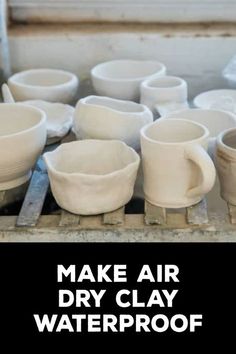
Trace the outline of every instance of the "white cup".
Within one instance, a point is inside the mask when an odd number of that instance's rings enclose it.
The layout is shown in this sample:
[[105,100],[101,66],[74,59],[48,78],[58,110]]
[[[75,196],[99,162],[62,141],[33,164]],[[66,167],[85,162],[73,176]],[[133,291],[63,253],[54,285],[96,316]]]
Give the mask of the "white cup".
[[158,105],[176,104],[185,103],[187,102],[187,83],[182,79],[178,77],[172,76],[161,76],[163,77],[150,78],[142,82],[140,89],[141,93],[140,102],[144,104],[150,108],[154,113],[157,108],[158,111]]
[[180,119],[174,119],[170,120],[164,119],[160,119],[155,122],[144,127],[141,131],[141,141],[142,161],[144,177],[144,189],[145,199],[154,205],[167,208],[178,208],[191,206],[199,202],[213,187],[215,180],[215,171],[214,164],[206,151],[209,133],[206,127],[196,123]]
[[184,119],[204,125],[209,131],[208,151],[209,155],[213,158],[216,144],[216,137],[224,130],[236,127],[236,116],[232,113],[224,111],[209,109],[188,109],[180,111],[171,113],[162,117],[165,119]]
[[89,96],[82,99],[77,104],[74,117],[74,130],[78,139],[88,139],[121,140],[136,150],[140,150],[140,131],[143,126],[153,121],[153,116],[151,111],[145,106],[134,102],[114,99],[107,97],[93,96]]

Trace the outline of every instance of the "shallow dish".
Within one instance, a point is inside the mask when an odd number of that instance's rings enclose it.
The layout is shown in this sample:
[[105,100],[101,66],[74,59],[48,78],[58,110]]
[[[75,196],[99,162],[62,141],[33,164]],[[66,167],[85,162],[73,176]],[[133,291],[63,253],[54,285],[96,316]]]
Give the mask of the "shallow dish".
[[113,211],[123,206],[132,198],[134,186],[140,161],[139,155],[131,148],[124,143],[119,141],[89,140],[84,140],[63,144],[53,151],[44,154],[45,162],[47,166],[52,192],[59,206],[64,209],[72,213],[84,215],[93,215]]
[[6,190],[14,188],[23,184],[30,178],[32,168],[35,164],[38,157],[41,153],[44,147],[46,140],[46,117],[44,112],[36,108],[21,104],[7,104],[0,104],[0,149],[1,153],[0,158],[0,190]]
[[69,105],[58,103],[53,103],[45,101],[39,100],[30,100],[23,103],[33,106],[42,110],[45,112],[47,120],[46,119],[47,137],[49,142],[59,140],[66,135],[67,135],[71,128],[73,123],[74,108]]
[[[217,109],[228,110],[233,112],[234,110],[233,106],[232,108],[232,103],[235,107],[235,111],[236,109],[236,90],[230,89],[219,89],[217,90],[213,90],[204,92],[198,95],[194,98],[193,103],[195,107],[199,108],[210,109],[208,108]],[[227,100],[231,102],[227,103]]]
[[140,92],[140,86],[141,82],[150,77],[154,76],[162,76],[166,74],[166,67],[161,63],[157,61],[133,60],[113,60],[96,65],[91,71],[91,77],[94,89],[98,95],[111,97],[114,98],[134,101],[139,100]]
[[63,70],[49,69],[32,69],[17,73],[11,76],[8,80],[8,84],[14,98],[17,101],[33,100],[37,99],[52,102],[71,103],[75,98],[78,89],[79,83],[77,76],[69,72]]

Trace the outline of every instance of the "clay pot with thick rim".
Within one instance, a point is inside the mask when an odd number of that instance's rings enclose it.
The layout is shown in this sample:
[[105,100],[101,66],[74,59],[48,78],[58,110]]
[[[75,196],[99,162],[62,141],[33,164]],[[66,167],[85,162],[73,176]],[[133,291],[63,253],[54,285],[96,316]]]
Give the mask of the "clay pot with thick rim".
[[113,211],[128,203],[132,197],[136,178],[140,160],[139,155],[131,148],[121,141],[89,140],[84,140],[63,144],[52,152],[45,153],[44,156],[48,171],[52,192],[58,204],[62,208],[76,214],[87,215],[94,215]]

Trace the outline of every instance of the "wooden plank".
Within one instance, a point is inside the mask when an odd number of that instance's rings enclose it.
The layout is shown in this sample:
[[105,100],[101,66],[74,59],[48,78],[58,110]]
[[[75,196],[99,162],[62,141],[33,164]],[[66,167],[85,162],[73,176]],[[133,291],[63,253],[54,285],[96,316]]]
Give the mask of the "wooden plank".
[[207,203],[205,198],[197,204],[193,206],[187,208],[186,217],[187,215],[187,223],[193,225],[199,225],[208,224],[209,220],[208,221]]
[[236,206],[229,203],[227,203],[228,207],[230,220],[231,224],[236,224]]
[[122,224],[124,223],[125,215],[125,208],[124,206],[112,212],[106,213],[103,216],[103,224],[108,225],[117,225]]
[[59,222],[59,226],[61,227],[76,226],[80,224],[80,216],[78,215],[76,215],[66,211],[67,210],[61,210],[61,217]]
[[155,224],[159,225],[166,224],[167,217],[166,213],[166,209],[161,207],[155,206],[151,204],[147,201],[145,201],[145,216],[144,218],[146,225],[155,225]]

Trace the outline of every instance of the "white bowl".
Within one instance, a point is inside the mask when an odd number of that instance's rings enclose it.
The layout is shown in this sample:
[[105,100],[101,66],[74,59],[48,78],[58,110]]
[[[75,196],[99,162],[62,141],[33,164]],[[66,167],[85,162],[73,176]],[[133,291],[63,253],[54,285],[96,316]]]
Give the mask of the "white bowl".
[[31,100],[29,101],[25,101],[24,103],[35,107],[40,109],[45,112],[46,116],[46,120],[47,136],[48,139],[61,138],[68,134],[68,133],[71,128],[73,123],[74,107],[65,104],[59,103],[53,103],[45,101],[39,100]]
[[59,206],[64,209],[76,214],[87,215],[99,214],[116,210],[126,204],[132,198],[134,186],[140,161],[139,155],[131,148],[122,142],[118,141],[90,140],[84,140],[63,144],[53,151],[44,154],[45,162],[47,166],[52,192]]
[[0,104],[0,175],[0,190],[6,190],[14,188],[25,183],[31,177],[31,170],[44,147],[46,139],[46,118],[44,112],[36,108],[21,104]]
[[111,97],[119,99],[128,100],[138,100],[140,95],[140,86],[141,82],[150,77],[155,76],[162,76],[166,74],[166,67],[161,63],[157,61],[139,60],[113,60],[96,65],[91,71],[91,76],[93,85],[95,90],[98,95]]
[[37,99],[42,100],[53,102],[69,103],[72,102],[76,95],[78,89],[79,81],[76,75],[66,71],[61,70],[49,69],[33,69],[20,72],[15,74],[8,79],[8,84],[15,100],[18,101],[33,100]]
[[88,97],[81,99],[76,106],[74,118],[74,131],[78,139],[94,139],[121,140],[136,150],[140,150],[140,131],[143,126],[153,121],[153,116],[151,111],[145,106],[134,102],[114,99],[108,97],[94,96],[88,96]]
[[[207,109],[211,108],[214,109],[214,108],[226,110],[232,110],[231,107],[227,107],[227,101],[224,105],[224,100],[227,100],[227,98],[232,101],[232,103],[236,104],[236,90],[230,89],[218,89],[216,90],[212,90],[204,92],[196,96],[193,101],[195,107],[200,108]],[[220,105],[220,101],[223,100],[221,104],[221,107]]]

